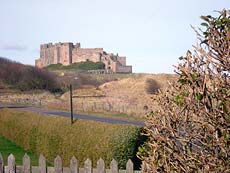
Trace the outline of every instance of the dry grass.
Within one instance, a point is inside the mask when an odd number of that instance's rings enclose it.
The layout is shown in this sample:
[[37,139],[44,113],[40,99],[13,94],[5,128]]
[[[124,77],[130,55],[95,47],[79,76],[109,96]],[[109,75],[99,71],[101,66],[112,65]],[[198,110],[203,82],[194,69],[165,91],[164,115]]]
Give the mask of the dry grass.
[[[100,157],[104,159],[107,166],[113,157],[117,158],[120,164],[124,165],[122,158],[127,161],[127,159],[135,156],[134,150],[135,146],[135,143],[131,143],[132,148],[126,148],[130,143],[129,141],[136,141],[137,128],[133,126],[109,124],[105,123],[77,119],[75,123],[71,126],[69,118],[39,115],[22,111],[16,111],[8,109],[0,110],[0,134],[13,141],[18,145],[22,147],[26,150],[29,150],[39,154],[42,153],[51,163],[58,153],[63,159],[64,165],[68,165],[71,158],[74,154],[79,159],[81,166],[87,158],[93,159],[94,165]],[[116,155],[120,148],[123,148],[123,152]]]
[[[146,90],[146,85],[148,80],[155,80],[162,90],[168,85],[168,81],[176,80],[175,75],[167,74],[103,74],[99,75],[93,74],[90,74],[90,79],[97,81],[100,81],[96,83],[103,83],[99,86],[89,85],[81,85],[81,87],[74,87],[75,91],[74,92],[74,111],[86,113],[91,112],[95,112],[99,114],[108,114],[108,116],[115,115],[122,115],[126,114],[130,117],[139,118],[143,118],[146,113],[156,108],[152,101],[154,94],[149,94]],[[47,93],[42,95],[43,94],[10,94],[5,98],[6,94],[0,97],[4,101],[15,102],[15,98],[19,101],[21,97],[29,103],[35,102],[34,105],[39,105],[41,99],[41,105],[56,109],[58,108],[62,110],[69,110],[69,92],[67,92],[59,97],[52,95]],[[72,77],[73,79],[76,74],[73,71],[65,72],[67,78]]]
[[[122,79],[115,81],[108,82],[103,84],[98,87],[84,88],[77,89],[74,91],[74,95],[77,96],[74,100],[75,107],[77,107],[77,110],[84,111],[104,112],[125,113],[131,115],[135,117],[143,117],[147,111],[151,110],[155,108],[152,101],[153,94],[146,93],[146,83],[149,79],[153,79],[159,85],[161,89],[165,89],[168,84],[168,81],[176,80],[176,77],[174,75],[164,74],[152,75],[154,74],[140,74],[138,75],[130,75]],[[61,101],[67,102],[69,97],[69,93],[67,92],[60,98],[64,99]],[[148,110],[145,109],[146,105],[148,108]],[[93,96],[91,97],[83,97],[85,96]],[[101,95],[103,97],[97,97]]]

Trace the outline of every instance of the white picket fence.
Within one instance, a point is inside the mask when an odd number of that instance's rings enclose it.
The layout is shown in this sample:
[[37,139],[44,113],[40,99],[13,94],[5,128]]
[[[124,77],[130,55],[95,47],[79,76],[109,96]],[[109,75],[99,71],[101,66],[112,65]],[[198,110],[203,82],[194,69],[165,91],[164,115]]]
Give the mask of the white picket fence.
[[54,161],[54,167],[47,167],[45,157],[42,155],[40,155],[38,163],[38,166],[32,166],[30,163],[30,157],[26,154],[24,155],[23,160],[23,165],[20,166],[15,164],[15,158],[13,154],[9,154],[8,161],[7,165],[4,165],[3,158],[0,152],[0,173],[142,173],[142,171],[134,171],[133,161],[129,160],[128,161],[126,165],[126,170],[119,170],[117,161],[113,159],[110,164],[110,169],[105,169],[105,164],[103,159],[99,159],[97,162],[97,167],[95,168],[92,167],[92,161],[88,158],[84,163],[84,168],[79,168],[79,164],[77,159],[73,156],[71,160],[70,161],[70,166],[68,167],[63,167],[62,162],[61,156],[57,156]]

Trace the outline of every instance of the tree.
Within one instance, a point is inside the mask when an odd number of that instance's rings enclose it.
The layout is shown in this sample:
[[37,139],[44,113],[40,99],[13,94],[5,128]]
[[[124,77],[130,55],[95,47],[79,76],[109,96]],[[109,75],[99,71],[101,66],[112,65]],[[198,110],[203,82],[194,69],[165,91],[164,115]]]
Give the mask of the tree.
[[139,155],[143,160],[143,165],[145,172],[196,172],[200,171],[213,172],[230,172],[230,77],[230,12],[225,10],[220,12],[218,17],[209,16],[201,16],[204,22],[200,25],[204,26],[204,30],[198,29],[197,33],[200,44],[194,46],[194,53],[188,51],[185,57],[180,58],[181,62],[176,67],[176,72],[179,80],[171,84],[167,91],[160,92],[155,100],[158,104],[159,109],[150,115],[146,123],[146,129],[145,133],[149,138],[148,142],[140,149]]

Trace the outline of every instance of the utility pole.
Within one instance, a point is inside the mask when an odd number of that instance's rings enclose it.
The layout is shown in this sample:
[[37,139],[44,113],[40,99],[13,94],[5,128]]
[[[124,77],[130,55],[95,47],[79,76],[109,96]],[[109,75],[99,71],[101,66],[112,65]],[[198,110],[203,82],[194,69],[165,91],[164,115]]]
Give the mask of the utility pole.
[[72,94],[72,84],[70,84],[70,106],[71,120],[71,124],[73,124],[73,107]]

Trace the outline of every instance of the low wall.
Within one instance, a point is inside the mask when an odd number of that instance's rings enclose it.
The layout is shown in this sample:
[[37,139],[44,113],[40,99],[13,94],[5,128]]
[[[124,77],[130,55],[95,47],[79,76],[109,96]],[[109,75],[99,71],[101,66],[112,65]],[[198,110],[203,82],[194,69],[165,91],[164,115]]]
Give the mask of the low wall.
[[118,73],[132,73],[132,66],[117,66],[116,71]]

